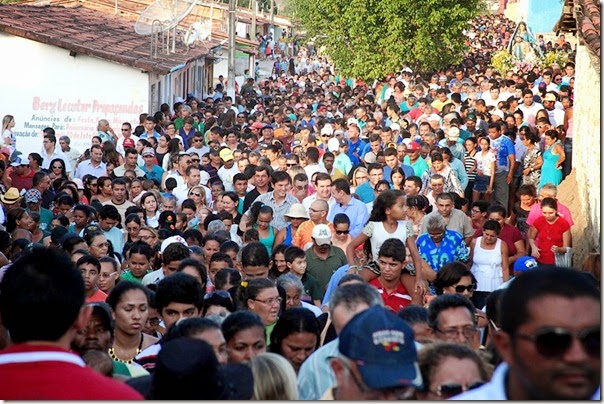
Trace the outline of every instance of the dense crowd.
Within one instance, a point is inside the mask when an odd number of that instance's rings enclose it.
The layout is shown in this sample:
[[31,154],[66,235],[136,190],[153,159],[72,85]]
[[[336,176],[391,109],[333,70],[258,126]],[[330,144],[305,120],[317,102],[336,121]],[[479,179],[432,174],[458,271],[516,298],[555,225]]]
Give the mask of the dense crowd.
[[[563,37],[554,44],[534,38],[526,26],[495,15],[477,18],[465,33],[469,47],[462,63],[437,72],[413,72],[408,66],[371,85],[338,75],[332,64],[309,47],[301,47],[293,58],[276,59],[269,78],[248,75],[234,97],[227,96],[222,76],[209,94],[190,94],[115,130],[102,118],[87,150],[74,150],[69,137],[45,128],[40,153],[22,154],[12,130],[18,117],[3,117],[0,171],[0,313],[3,325],[0,342],[0,390],[6,399],[423,399],[587,399],[600,397],[600,254],[591,254],[584,264],[572,266],[572,212],[557,199],[558,186],[572,168],[574,61],[522,71],[499,73],[490,66],[490,56],[508,46],[517,59],[572,47]],[[265,58],[293,54],[299,45],[259,36]]]

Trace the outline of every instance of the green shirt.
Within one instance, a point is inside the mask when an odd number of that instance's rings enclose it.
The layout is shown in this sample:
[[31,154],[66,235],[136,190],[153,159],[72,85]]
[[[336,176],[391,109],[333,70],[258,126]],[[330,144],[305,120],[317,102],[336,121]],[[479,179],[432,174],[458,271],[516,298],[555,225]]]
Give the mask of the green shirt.
[[333,274],[342,266],[347,264],[346,256],[343,250],[338,247],[331,246],[328,257],[324,260],[315,253],[312,247],[306,250],[307,272],[315,278],[319,284],[322,295],[323,294]]
[[[120,279],[126,281],[130,281],[138,283],[142,283],[142,277],[140,280],[135,277],[134,276],[129,270],[125,270],[120,276]],[[153,272],[149,270],[147,270],[145,274],[145,275],[151,272]]]

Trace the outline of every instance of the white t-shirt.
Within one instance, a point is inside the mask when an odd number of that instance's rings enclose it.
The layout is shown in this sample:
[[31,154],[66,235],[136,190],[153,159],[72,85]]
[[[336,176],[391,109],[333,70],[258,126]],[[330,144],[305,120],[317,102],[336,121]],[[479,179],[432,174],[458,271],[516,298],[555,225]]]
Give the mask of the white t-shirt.
[[400,239],[405,244],[407,237],[412,236],[413,234],[412,222],[410,221],[399,220],[397,228],[394,233],[388,233],[384,227],[383,222],[368,222],[362,231],[370,239],[372,255],[372,260],[377,261],[379,250],[385,240],[392,238]]
[[476,166],[477,170],[482,170],[484,176],[493,176],[492,167],[492,163],[496,160],[496,156],[490,151],[484,155],[480,152],[476,153],[474,157],[476,161]]
[[218,176],[222,181],[226,191],[233,191],[233,177],[237,174],[241,172],[236,164],[228,170],[223,165],[218,171]]

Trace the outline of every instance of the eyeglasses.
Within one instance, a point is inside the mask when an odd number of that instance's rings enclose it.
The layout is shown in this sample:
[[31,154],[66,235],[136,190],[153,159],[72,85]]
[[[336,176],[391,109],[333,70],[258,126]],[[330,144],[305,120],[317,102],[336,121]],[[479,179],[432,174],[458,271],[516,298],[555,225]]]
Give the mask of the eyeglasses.
[[292,167],[298,165],[295,163],[286,163],[287,168],[288,167]]
[[63,167],[61,166],[54,166],[53,164],[52,169],[63,169]]
[[428,233],[429,237],[432,238],[432,239],[441,237],[445,235],[446,230],[441,231],[443,232],[435,233]]
[[475,213],[478,214],[482,212],[478,209],[471,209],[471,213]]
[[530,341],[534,344],[537,351],[540,355],[549,358],[560,356],[567,352],[575,338],[579,340],[583,348],[587,354],[593,357],[599,357],[601,352],[600,343],[601,330],[599,326],[586,329],[576,332],[563,328],[558,327],[542,329],[533,335],[515,334],[516,337]]
[[117,274],[117,272],[113,272],[111,273],[101,273],[100,276],[102,279],[108,279]]
[[196,142],[200,142],[203,140],[201,139],[195,139],[195,138],[191,141]]
[[143,240],[147,240],[157,238],[157,236],[153,235],[139,235],[139,237]]
[[188,195],[190,196],[192,195],[197,197],[201,197],[201,194],[200,193],[192,192]]
[[474,291],[477,285],[475,284],[472,284],[468,285],[456,285],[455,288],[455,292],[458,293],[464,293],[465,289],[466,290],[470,293]]
[[478,330],[475,326],[467,326],[460,328],[452,328],[445,330],[436,329],[437,332],[439,332],[447,337],[447,339],[451,340],[457,337],[461,333],[466,339],[470,339],[474,337],[474,336]]
[[340,235],[349,234],[350,231],[348,230],[336,230],[336,234]]
[[130,129],[126,128],[122,128],[121,131],[127,131]]
[[276,303],[280,305],[283,299],[281,297],[277,297],[275,298],[269,298],[264,300],[254,299],[252,300],[268,305],[268,306],[272,306]]
[[109,242],[105,242],[105,243],[98,244],[96,245],[92,245],[93,247],[100,248],[109,247]]
[[439,396],[445,398],[449,398],[461,394],[462,392],[475,389],[485,384],[483,380],[466,385],[462,385],[457,383],[448,383],[438,386],[435,390],[431,390],[431,392]]
[[192,159],[192,161],[191,159],[192,163],[199,163],[200,161],[200,159]]

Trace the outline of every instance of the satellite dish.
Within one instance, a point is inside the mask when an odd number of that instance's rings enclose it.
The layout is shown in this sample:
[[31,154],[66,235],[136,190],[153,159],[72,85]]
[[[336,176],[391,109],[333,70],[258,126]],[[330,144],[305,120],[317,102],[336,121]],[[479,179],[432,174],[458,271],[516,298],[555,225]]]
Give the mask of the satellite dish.
[[192,11],[198,0],[156,0],[145,9],[138,18],[134,26],[135,32],[141,35],[152,35],[154,32],[153,27],[153,23],[158,20],[161,24],[161,31],[169,30],[177,26],[179,22],[183,19]]
[[205,20],[203,23],[198,21],[198,22],[193,23],[191,27],[187,31],[184,38],[184,42],[187,47],[191,46],[197,41],[205,41],[210,37],[211,33],[211,23],[209,20]]

